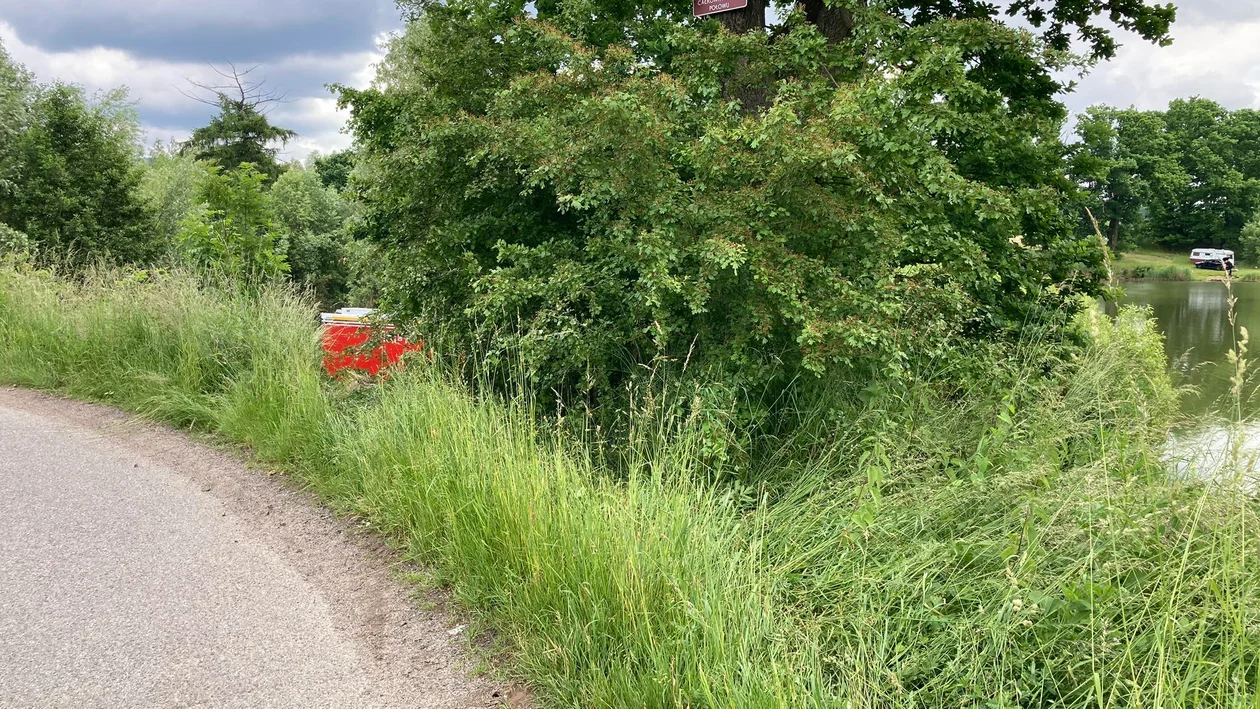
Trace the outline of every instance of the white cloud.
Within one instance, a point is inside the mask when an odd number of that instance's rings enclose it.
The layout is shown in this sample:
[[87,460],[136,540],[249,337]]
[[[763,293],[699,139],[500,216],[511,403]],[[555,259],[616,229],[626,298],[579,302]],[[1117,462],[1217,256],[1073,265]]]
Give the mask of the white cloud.
[[[23,64],[42,81],[61,80],[82,85],[90,92],[126,85],[142,116],[157,114],[164,116],[160,125],[144,124],[148,142],[176,137],[182,140],[212,110],[199,106],[180,91],[189,89],[188,79],[211,85],[220,79],[209,65],[142,58],[123,50],[99,46],[55,53],[23,41],[11,25],[0,20],[0,40],[15,60]],[[297,54],[260,65],[254,75],[275,78],[269,85],[288,96],[289,102],[276,106],[271,115],[277,124],[297,130],[301,135],[286,148],[284,157],[302,159],[313,150],[328,152],[347,147],[351,139],[339,133],[347,117],[336,110],[336,101],[323,89],[322,84],[340,81],[358,87],[367,87],[381,54],[364,51],[331,55]],[[319,91],[318,95],[295,95],[285,87],[286,78],[301,84],[306,91]],[[188,125],[176,125],[170,116],[188,117]]]
[[23,42],[13,27],[0,21],[0,40],[15,60],[23,64],[41,80],[55,79],[81,84],[90,91],[103,90],[125,85],[130,88],[132,97],[144,107],[161,110],[185,109],[188,99],[179,92],[179,87],[187,85],[187,80],[210,81],[214,74],[208,65],[140,59],[125,51],[103,47],[94,47],[65,52],[48,52],[36,46]]
[[168,145],[185,141],[190,137],[191,133],[189,129],[182,127],[152,125],[142,122],[141,127],[146,147],[151,147],[154,143],[159,142]]
[[279,123],[302,121],[308,125],[328,129],[339,127],[344,124],[346,117],[344,113],[338,110],[336,99],[331,97],[306,97],[278,105],[269,115],[274,120]]
[[269,115],[277,125],[300,125],[304,126],[297,139],[290,141],[280,155],[285,159],[296,159],[303,160],[313,151],[325,153],[348,148],[352,138],[342,131],[348,116],[346,112],[338,111],[335,98],[330,97],[306,97],[292,102],[279,105]]
[[[168,30],[172,27],[183,26],[195,27],[210,22],[229,21],[238,26],[284,27],[288,18],[327,15],[335,16],[338,9],[356,4],[356,0],[342,0],[330,3],[312,3],[307,0],[267,0],[266,12],[260,11],[258,0],[216,0],[212,2],[190,2],[186,0],[95,0],[87,4],[80,0],[40,0],[38,11],[51,19],[70,17],[107,20],[122,20],[137,27],[153,27]],[[19,14],[30,9],[22,0],[2,0],[0,6],[11,5],[5,9]]]
[[1081,81],[1076,93],[1068,97],[1069,106],[1078,111],[1096,103],[1127,107],[1131,105],[1144,110],[1163,109],[1172,99],[1199,96],[1215,100],[1230,108],[1260,108],[1260,3],[1249,12],[1250,18],[1230,23],[1174,24],[1175,42],[1169,47],[1159,47],[1133,36],[1113,60],[1096,68],[1092,74]]

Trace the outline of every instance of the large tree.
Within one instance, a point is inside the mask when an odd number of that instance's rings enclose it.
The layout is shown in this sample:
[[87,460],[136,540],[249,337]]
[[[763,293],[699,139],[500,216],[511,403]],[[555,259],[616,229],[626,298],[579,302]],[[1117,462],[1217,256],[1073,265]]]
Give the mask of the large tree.
[[348,273],[344,250],[348,241],[347,225],[350,218],[350,206],[333,187],[325,186],[318,171],[298,165],[291,168],[278,178],[269,194],[278,234],[282,240],[292,280],[300,286],[309,289],[320,302],[331,305],[345,297]]
[[218,112],[207,125],[196,129],[181,148],[182,153],[216,164],[226,170],[233,170],[245,163],[252,164],[260,172],[273,180],[284,170],[276,158],[279,148],[298,135],[294,131],[273,125],[268,117],[269,108],[284,101],[284,96],[266,87],[265,80],[255,81],[250,76],[256,67],[241,71],[232,64],[228,71],[216,70],[225,81],[213,84],[190,82],[198,91],[189,96],[217,108]]
[[1,43],[0,46],[0,196],[11,196],[15,187],[18,164],[15,153],[18,139],[28,126],[30,118],[29,109],[35,89],[33,78],[23,67],[12,60]]
[[[1232,245],[1237,243],[1239,233],[1256,209],[1260,183],[1241,169],[1244,159],[1255,160],[1250,156],[1244,157],[1239,150],[1239,136],[1234,132],[1234,116],[1214,101],[1197,98],[1173,101],[1163,115],[1167,141],[1179,161],[1180,171],[1164,179],[1156,179],[1160,205],[1154,213],[1153,234],[1166,246]],[[1257,136],[1250,136],[1253,145]]]
[[1063,170],[1061,85],[1050,77],[1069,60],[1058,48],[1068,27],[1085,34],[1099,57],[1111,50],[1109,36],[1095,25],[1098,12],[1164,42],[1172,10],[1136,2],[1108,4],[1062,0],[1046,18],[1024,1],[1008,7],[1043,23],[1042,38],[1002,24],[993,5],[966,2],[830,4],[843,31],[835,31],[818,8],[782,9],[775,24],[724,31],[719,21],[694,21],[683,3],[546,0],[531,18],[527,2],[411,2],[412,22],[390,49],[372,91],[341,90],[358,140],[367,233],[390,250],[397,273],[391,303],[465,345],[482,339],[479,351],[528,364],[541,390],[614,390],[641,365],[666,357],[755,389],[809,371],[896,372],[910,361],[940,359],[961,342],[999,339],[1095,288],[1102,257],[1095,240],[1077,237],[1065,198],[1074,189]]
[[[1092,230],[1095,225],[1087,217],[1093,217],[1104,231],[1110,248],[1114,251],[1121,249],[1122,243],[1131,244],[1148,216],[1153,193],[1151,175],[1161,169],[1155,164],[1161,156],[1154,148],[1160,134],[1154,130],[1143,133],[1140,128],[1144,123],[1154,129],[1150,116],[1130,110],[1124,111],[1104,106],[1094,106],[1078,117],[1075,129],[1079,141],[1074,147],[1071,163],[1071,175],[1083,186],[1089,212],[1081,217],[1085,230]],[[1175,160],[1170,160],[1163,168],[1176,167]],[[1138,142],[1139,136],[1147,140]]]
[[[1167,45],[1176,13],[1173,4],[1134,0],[1005,0],[999,3],[980,0],[801,0],[795,3],[772,3],[767,0],[749,0],[746,8],[709,16],[732,32],[777,35],[786,24],[783,19],[796,9],[831,45],[862,38],[862,23],[870,23],[876,16],[915,26],[926,26],[944,20],[974,20],[992,23],[1014,20],[1033,29],[1044,47],[1056,52],[1074,52],[1090,63],[1114,58],[1118,45],[1112,28],[1119,27],[1151,41]],[[536,4],[538,18],[553,22],[592,45],[628,44],[643,56],[657,56],[667,45],[661,39],[679,24],[691,22],[691,4],[683,0],[650,0],[643,2],[616,0],[542,0]],[[1044,62],[1029,58],[1021,49],[991,45],[966,49],[972,77],[1018,100],[1048,101],[1066,87]],[[401,0],[399,4],[416,17],[443,3],[434,0]],[[517,2],[490,4],[490,13],[511,13]]]

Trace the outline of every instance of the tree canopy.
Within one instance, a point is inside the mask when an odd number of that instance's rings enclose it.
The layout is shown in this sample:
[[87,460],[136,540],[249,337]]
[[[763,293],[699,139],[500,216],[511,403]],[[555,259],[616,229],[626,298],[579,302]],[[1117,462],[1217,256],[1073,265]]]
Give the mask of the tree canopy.
[[784,12],[768,31],[725,32],[717,21],[693,21],[685,4],[546,0],[532,17],[526,2],[443,2],[407,2],[413,21],[391,47],[372,90],[340,89],[359,145],[367,234],[390,250],[397,274],[391,304],[491,357],[524,357],[543,391],[610,391],[640,366],[664,358],[715,371],[723,381],[759,387],[806,372],[891,370],[945,355],[964,336],[975,342],[999,339],[1097,286],[1103,257],[1095,238],[1077,236],[1068,204],[1076,188],[1066,177],[1058,131],[1065,113],[1051,71],[1067,65],[1063,36],[1069,26],[1086,38],[1097,57],[1115,50],[1107,31],[1095,25],[1099,13],[1164,42],[1173,10],[1140,2],[1075,2],[1010,5],[1045,30],[1040,38],[1002,23],[990,3],[832,3],[823,10],[846,13],[840,34],[808,7]]
[[355,156],[352,150],[343,150],[324,155],[312,156],[312,166],[324,186],[332,188],[340,192],[344,191],[348,188],[351,174],[354,168]]
[[321,302],[334,303],[345,297],[349,274],[344,251],[349,240],[348,226],[352,209],[334,188],[325,186],[318,170],[295,165],[278,178],[269,193],[278,232],[281,237],[292,280],[299,285],[309,289]]
[[1208,98],[1174,100],[1165,111],[1144,111],[1097,106],[1089,110],[1079,121],[1076,131],[1080,139],[1072,159],[1073,174],[1085,188],[1100,219],[1105,218],[1114,244],[1150,243],[1171,249],[1198,246],[1239,246],[1241,230],[1260,206],[1260,111],[1245,109],[1230,111]]
[[59,83],[38,84],[0,48],[0,197],[0,223],[24,235],[25,243],[43,257],[76,266],[99,260],[138,261],[152,257],[157,248],[151,213],[139,195],[138,120],[124,89],[89,98],[79,86]]
[[283,146],[297,135],[295,131],[272,125],[267,115],[268,107],[284,100],[282,96],[266,88],[264,82],[250,80],[249,75],[254,69],[239,71],[232,65],[230,72],[220,72],[227,83],[215,84],[192,84],[208,96],[195,97],[200,101],[216,106],[219,111],[206,126],[195,129],[181,149],[182,153],[216,164],[225,169],[232,170],[246,163],[254,165],[257,170],[273,181],[283,169],[277,161],[278,146]]
[[893,5],[911,22],[923,24],[940,19],[983,19],[994,21],[1002,17],[1019,18],[1035,29],[1050,48],[1060,51],[1072,51],[1075,44],[1083,45],[1084,53],[1094,61],[1114,58],[1118,45],[1111,28],[1116,27],[1135,33],[1144,39],[1166,45],[1171,41],[1170,31],[1177,14],[1173,3],[1149,3],[1144,0],[1010,0],[1000,3],[971,0],[900,0]]

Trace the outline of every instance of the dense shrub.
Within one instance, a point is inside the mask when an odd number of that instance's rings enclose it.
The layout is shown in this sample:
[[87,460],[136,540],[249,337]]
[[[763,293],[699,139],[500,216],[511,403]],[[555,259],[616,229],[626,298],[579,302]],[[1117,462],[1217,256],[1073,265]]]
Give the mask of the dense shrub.
[[[19,126],[0,151],[0,222],[26,234],[42,257],[80,266],[99,260],[144,262],[162,250],[151,213],[139,192],[141,176],[138,161],[138,120],[123,90],[88,98],[80,87],[65,84],[29,85],[24,95],[27,102],[0,119],[19,121]],[[0,62],[7,62],[7,56],[0,54]]]
[[1179,281],[1187,281],[1192,280],[1192,273],[1188,267],[1169,265],[1160,266],[1156,265],[1143,264],[1131,266],[1120,266],[1114,269],[1114,273],[1118,278],[1136,280]]
[[992,75],[970,71],[969,56],[1020,56],[1035,66],[1054,62],[1031,37],[988,21],[941,20],[908,27],[872,3],[850,42],[828,44],[815,27],[793,14],[773,34],[728,35],[710,24],[625,21],[628,38],[560,3],[546,21],[529,17],[524,7],[455,2],[425,6],[389,51],[373,91],[341,90],[357,139],[366,233],[389,251],[394,268],[386,298],[394,312],[417,318],[426,335],[503,372],[523,362],[538,398],[614,397],[647,365],[670,360],[736,398],[768,400],[788,381],[836,369],[861,377],[947,356],[963,342],[1002,339],[1032,318],[1070,308],[1069,295],[1093,290],[1102,257],[1095,239],[1077,239],[1061,207],[1057,104],[1012,98]]
[[25,234],[10,227],[0,222],[0,256],[14,254],[29,253],[32,247],[30,240]]

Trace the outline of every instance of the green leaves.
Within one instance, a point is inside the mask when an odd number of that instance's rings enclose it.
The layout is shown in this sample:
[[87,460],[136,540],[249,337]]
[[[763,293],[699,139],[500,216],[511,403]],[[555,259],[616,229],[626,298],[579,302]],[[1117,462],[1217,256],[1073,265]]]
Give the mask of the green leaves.
[[1086,188],[1088,203],[1114,247],[1151,239],[1163,246],[1177,249],[1194,246],[1240,246],[1240,231],[1260,205],[1260,162],[1255,157],[1260,145],[1260,112],[1249,110],[1228,111],[1211,100],[1196,98],[1172,101],[1167,111],[1142,111],[1094,107],[1078,122],[1077,133],[1081,140],[1072,159],[1073,174]]
[[1254,216],[1243,228],[1240,233],[1239,245],[1242,259],[1249,263],[1260,263],[1260,210]]
[[[293,165],[278,178],[267,195],[275,217],[276,231],[282,242],[291,279],[302,288],[309,289],[322,304],[338,302],[346,295],[349,273],[345,250],[350,238],[352,211],[350,203],[331,187],[326,187],[317,166],[321,164],[317,158],[315,170]],[[338,172],[348,175],[350,166],[343,164]]]
[[203,179],[198,188],[198,197],[204,208],[194,212],[184,221],[178,238],[188,258],[195,264],[203,268],[221,271],[232,277],[254,282],[289,271],[283,255],[277,251],[271,206],[263,189],[267,176],[248,163],[230,171],[212,170]]
[[207,163],[201,162],[158,144],[154,149],[144,170],[140,186],[140,193],[155,214],[158,231],[164,243],[170,245],[174,243],[184,220],[198,207],[198,189],[207,176],[211,167]]
[[[1018,54],[1037,67],[1052,61],[1030,37],[990,21],[943,19],[908,27],[872,7],[849,43],[832,44],[795,14],[773,35],[720,33],[708,22],[654,24],[638,13],[592,17],[568,2],[539,7],[540,20],[502,5],[459,2],[426,7],[391,47],[374,90],[341,90],[358,143],[365,235],[389,250],[394,269],[389,307],[421,321],[427,340],[478,355],[480,363],[526,363],[540,398],[615,398],[646,366],[677,361],[746,392],[767,392],[797,377],[839,370],[882,373],[949,356],[964,338],[1000,339],[1041,314],[1074,308],[1073,293],[1092,292],[1101,255],[1095,240],[1079,241],[1060,210],[1064,200],[1057,106],[1010,102],[1007,88],[974,71],[974,58],[984,52]],[[600,39],[616,17],[634,45]],[[754,110],[745,99],[754,88],[764,96],[765,110]]]
[[1022,17],[1028,24],[1037,29],[1050,46],[1063,52],[1072,49],[1073,34],[1083,41],[1093,60],[1113,58],[1118,46],[1109,29],[1098,22],[1098,17],[1105,17],[1113,24],[1163,46],[1171,42],[1170,30],[1177,13],[1173,4],[1148,3],[1144,0],[1055,0],[1047,5],[1037,0],[1015,0],[1003,10],[996,4],[971,2],[967,0],[897,0],[893,3],[917,22],[925,22],[942,17],[996,17],[1000,11],[1010,17]]
[[26,235],[28,243],[43,258],[58,260],[67,267],[78,267],[97,261],[143,261],[153,257],[160,247],[149,210],[139,195],[140,172],[135,161],[139,149],[137,118],[123,91],[106,92],[89,99],[80,87],[63,84],[37,84],[0,50],[0,223]]

